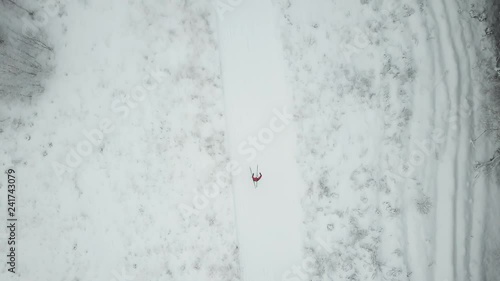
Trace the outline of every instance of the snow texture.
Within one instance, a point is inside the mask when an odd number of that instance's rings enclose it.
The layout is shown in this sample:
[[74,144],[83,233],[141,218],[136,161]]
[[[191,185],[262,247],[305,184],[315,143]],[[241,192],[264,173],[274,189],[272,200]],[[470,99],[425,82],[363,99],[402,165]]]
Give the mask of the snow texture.
[[484,259],[486,245],[492,244],[498,249],[498,239],[482,233],[484,228],[493,228],[486,233],[497,233],[498,209],[487,202],[490,198],[498,198],[495,179],[482,177],[475,182],[474,160],[488,157],[492,149],[484,144],[474,149],[470,143],[472,136],[480,134],[484,120],[481,109],[485,94],[477,77],[483,74],[472,66],[485,57],[479,41],[483,43],[480,24],[470,20],[469,14],[457,12],[467,8],[466,2],[444,1],[320,1],[311,4],[306,1],[278,1],[285,53],[289,63],[288,80],[292,84],[299,134],[299,162],[309,189],[302,202],[306,218],[307,237],[304,248],[315,264],[312,276],[320,280],[497,280],[498,259]]
[[[106,0],[2,0],[0,4],[0,160],[1,168],[17,170],[17,271],[13,275],[4,261],[8,231],[0,231],[0,280],[120,281],[159,280],[297,281],[302,280],[433,280],[437,281],[500,280],[500,138],[499,3],[487,0],[316,0],[222,0],[204,1]],[[7,185],[4,176],[0,180],[0,222],[6,222]],[[248,168],[258,166],[264,177],[254,189]]]
[[[238,248],[235,236],[233,198],[228,181],[220,189],[218,194],[205,205],[194,201],[212,179],[213,175],[228,159],[224,138],[224,102],[220,79],[220,63],[215,32],[216,15],[211,4],[203,2],[113,1],[57,1],[58,11],[44,26],[52,39],[57,65],[43,95],[29,102],[18,101],[2,102],[0,111],[2,169],[14,167],[18,172],[19,260],[16,276],[7,271],[7,265],[2,261],[0,280],[239,280]],[[1,202],[6,202],[6,187],[2,180]],[[4,222],[6,213],[2,210],[0,218]]]

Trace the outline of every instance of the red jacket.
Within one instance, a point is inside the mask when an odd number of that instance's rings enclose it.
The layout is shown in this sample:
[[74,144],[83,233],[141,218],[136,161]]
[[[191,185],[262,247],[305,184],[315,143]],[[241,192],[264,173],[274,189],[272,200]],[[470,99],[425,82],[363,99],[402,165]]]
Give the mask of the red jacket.
[[263,174],[259,173],[259,177],[255,177],[253,173],[252,174],[252,178],[254,182],[257,182],[261,179],[262,175]]

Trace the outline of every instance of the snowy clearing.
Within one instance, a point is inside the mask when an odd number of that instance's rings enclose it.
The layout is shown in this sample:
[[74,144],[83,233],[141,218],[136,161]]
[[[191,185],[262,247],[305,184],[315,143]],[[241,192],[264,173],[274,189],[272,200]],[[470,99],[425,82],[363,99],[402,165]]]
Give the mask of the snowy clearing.
[[[0,2],[0,119],[1,165],[6,174],[0,178],[0,258],[0,280],[118,281],[167,280],[287,281],[366,280],[479,280],[500,280],[500,53],[499,3],[483,0],[316,0],[111,1],[81,0],[8,0]],[[251,175],[263,177],[254,185]]]

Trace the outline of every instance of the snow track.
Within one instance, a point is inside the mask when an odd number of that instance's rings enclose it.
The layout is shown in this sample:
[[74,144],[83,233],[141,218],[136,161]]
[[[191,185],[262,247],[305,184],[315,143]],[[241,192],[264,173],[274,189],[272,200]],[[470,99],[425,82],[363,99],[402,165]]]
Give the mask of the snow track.
[[[422,229],[420,224],[425,223],[417,217],[406,215],[407,241],[410,246],[407,251],[409,263],[415,279],[430,280],[482,280],[483,270],[477,265],[481,264],[482,232],[483,208],[486,208],[482,189],[489,184],[474,182],[473,160],[487,153],[485,145],[474,151],[469,141],[476,135],[481,133],[473,130],[482,126],[477,122],[481,118],[479,110],[483,101],[479,96],[480,88],[472,83],[474,79],[472,71],[476,54],[472,43],[480,41],[480,36],[472,31],[471,22],[457,12],[461,10],[461,4],[455,0],[441,0],[428,2],[428,15],[409,21],[411,30],[418,33],[424,32],[429,35],[424,48],[420,47],[413,50],[415,56],[421,63],[421,70],[427,69],[426,65],[432,66],[420,79],[432,81],[431,85],[414,89],[419,91],[413,101],[414,122],[412,122],[411,136],[415,140],[437,132],[443,136],[439,144],[435,161],[429,162],[422,172],[425,179],[424,191],[429,194],[434,193],[435,209],[431,224]],[[423,250],[410,245],[416,243],[422,245],[428,244],[433,251],[425,255]]]
[[[429,257],[434,269],[433,280],[466,280],[471,277],[470,268],[470,250],[469,246],[470,232],[470,208],[468,198],[471,197],[470,190],[472,186],[472,164],[471,149],[469,141],[473,132],[474,116],[470,116],[471,109],[469,105],[478,101],[473,101],[473,93],[470,61],[473,56],[472,52],[466,48],[470,42],[466,42],[466,37],[470,39],[470,27],[459,19],[457,12],[459,8],[455,0],[429,1],[429,19],[433,30],[426,30],[434,33],[435,39],[430,41],[435,60],[434,67],[435,73],[447,73],[442,78],[442,85],[423,93],[429,96],[425,98],[435,105],[434,110],[435,121],[432,130],[443,132],[443,141],[434,173],[435,182],[428,182],[429,186],[434,189],[436,206],[434,224],[435,240],[433,244],[435,251],[434,257]],[[417,277],[424,272],[424,263],[420,263],[420,269],[414,268]],[[413,260],[423,259],[422,255],[414,255]],[[414,112],[422,111],[422,107],[415,106]]]
[[[231,159],[239,164],[242,172],[233,177],[238,238],[240,247],[240,258],[243,280],[252,281],[262,281],[281,280],[282,275],[293,266],[301,264],[301,209],[298,196],[301,192],[300,179],[296,163],[295,150],[296,134],[289,116],[292,108],[290,94],[287,89],[284,75],[283,56],[278,33],[275,27],[272,4],[267,0],[245,1],[231,11],[225,12],[219,22],[220,46],[224,92],[226,100],[227,136]],[[248,168],[250,165],[255,173],[257,163],[263,176],[256,190],[253,186]],[[257,143],[253,144],[252,137]]]

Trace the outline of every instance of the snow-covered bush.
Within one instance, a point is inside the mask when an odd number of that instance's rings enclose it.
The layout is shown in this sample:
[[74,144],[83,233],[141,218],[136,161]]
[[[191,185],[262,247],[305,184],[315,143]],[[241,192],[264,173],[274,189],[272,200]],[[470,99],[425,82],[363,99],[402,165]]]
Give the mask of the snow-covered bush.
[[[500,3],[497,1],[491,1],[491,7],[488,7],[487,12],[487,21],[488,25],[486,33],[490,33],[494,49],[493,52],[496,56],[495,71],[496,72],[488,73],[491,78],[493,87],[492,91],[490,93],[489,97],[491,101],[492,108],[491,109],[495,115],[493,119],[495,120],[495,128],[500,128]],[[497,130],[497,134],[500,133]]]
[[26,28],[26,19],[32,18],[35,14],[14,1],[0,1],[0,99],[21,98],[32,97],[43,92],[43,82],[51,70],[50,62],[53,55],[52,49],[47,42],[43,29],[37,28],[30,24],[30,28]]
[[425,195],[421,195],[417,200],[416,198],[416,203],[417,211],[421,214],[425,215],[429,213],[430,212],[432,207],[432,203],[430,197]]
[[[476,132],[476,136],[471,141],[474,146],[478,146],[485,142],[486,136],[496,141],[498,146],[492,152],[490,157],[481,161],[476,162],[474,168],[478,171],[478,175],[483,174],[489,175],[495,170],[500,168],[500,13],[500,2],[487,0],[478,4],[471,4],[469,12],[470,18],[478,21],[484,25],[484,34],[482,34],[482,53],[477,55],[482,59],[479,59],[475,66],[480,77],[477,81],[485,81],[482,85],[481,95],[479,97],[483,105],[481,110],[484,113],[482,122],[485,124]],[[490,59],[496,57],[496,60]]]

